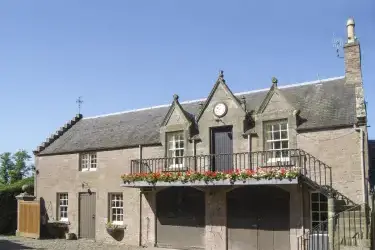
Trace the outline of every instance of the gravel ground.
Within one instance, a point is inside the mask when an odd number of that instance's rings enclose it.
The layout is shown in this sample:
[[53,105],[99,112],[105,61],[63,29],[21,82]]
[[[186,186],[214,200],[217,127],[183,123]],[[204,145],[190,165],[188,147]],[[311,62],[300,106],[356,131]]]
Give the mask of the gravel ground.
[[127,246],[123,245],[112,245],[104,243],[96,242],[92,240],[83,240],[85,239],[73,240],[56,239],[50,240],[36,240],[27,238],[12,236],[0,236],[0,250],[19,250],[23,249],[54,250],[102,250],[108,249],[109,250],[139,250],[145,248]]

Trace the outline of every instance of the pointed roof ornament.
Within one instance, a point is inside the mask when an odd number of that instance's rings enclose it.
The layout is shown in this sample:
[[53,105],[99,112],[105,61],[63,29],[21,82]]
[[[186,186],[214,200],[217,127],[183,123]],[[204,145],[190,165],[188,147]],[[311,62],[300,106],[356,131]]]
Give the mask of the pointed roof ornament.
[[224,76],[224,72],[225,71],[221,70],[219,72],[219,78],[222,78],[223,80]]
[[178,101],[179,97],[177,94],[174,94],[173,97],[174,101]]
[[276,77],[272,77],[272,84],[274,87],[278,87],[277,86],[278,81]]

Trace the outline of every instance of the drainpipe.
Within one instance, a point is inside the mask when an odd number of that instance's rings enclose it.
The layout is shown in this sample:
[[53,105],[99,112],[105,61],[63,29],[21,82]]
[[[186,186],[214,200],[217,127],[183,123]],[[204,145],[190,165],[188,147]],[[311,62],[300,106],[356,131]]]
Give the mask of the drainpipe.
[[139,230],[140,228],[139,235],[139,246],[142,247],[142,198],[143,192],[144,191],[140,190],[139,195],[139,205],[140,203],[139,212]]
[[252,169],[251,154],[251,149],[252,151],[251,144],[251,136],[249,133],[247,137],[248,141],[248,152],[249,156],[247,157],[249,157],[248,162],[249,160],[249,168]]
[[366,171],[365,172],[364,154],[364,133],[363,129],[355,126],[355,128],[354,126],[355,131],[360,132],[360,143],[361,161],[361,168],[362,180],[363,198],[363,203],[368,204],[367,196],[366,181],[365,175]]
[[[140,190],[139,195],[139,205],[140,203],[139,212],[139,242],[139,246],[142,246],[142,198],[143,192],[144,191]],[[139,145],[139,172],[141,172],[141,168],[142,164],[141,165],[142,159],[142,145]]]

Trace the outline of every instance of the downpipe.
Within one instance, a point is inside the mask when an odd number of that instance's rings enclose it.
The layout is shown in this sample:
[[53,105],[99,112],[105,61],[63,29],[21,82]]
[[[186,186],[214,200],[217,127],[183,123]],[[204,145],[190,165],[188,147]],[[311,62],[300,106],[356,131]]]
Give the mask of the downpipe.
[[366,180],[365,176],[366,172],[365,170],[364,155],[364,133],[363,129],[356,126],[354,127],[355,131],[360,132],[360,145],[361,163],[361,170],[362,180],[363,198],[363,203],[368,204],[368,200]]

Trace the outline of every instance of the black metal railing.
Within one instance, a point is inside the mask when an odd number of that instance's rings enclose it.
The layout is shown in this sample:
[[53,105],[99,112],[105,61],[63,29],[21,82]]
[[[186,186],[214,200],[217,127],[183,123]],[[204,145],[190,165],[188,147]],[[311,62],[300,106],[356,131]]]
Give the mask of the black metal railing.
[[215,154],[190,156],[176,157],[171,157],[144,159],[131,160],[131,174],[142,173],[169,172],[180,172],[193,171],[197,172],[216,171],[225,172],[247,170],[256,170],[259,168],[279,168],[292,169],[298,171],[318,188],[323,187],[331,187],[332,181],[332,175],[331,168],[313,156],[302,150],[298,149],[290,149],[279,151],[269,151],[247,152],[228,154]]
[[[356,246],[359,244],[359,240],[365,239],[369,239],[369,207],[365,204],[354,206],[346,210],[336,214],[334,216],[319,224],[297,239],[298,245],[298,250],[333,250],[340,249],[340,245],[345,246]],[[329,223],[333,223],[332,228],[332,233],[330,236],[328,231]]]

